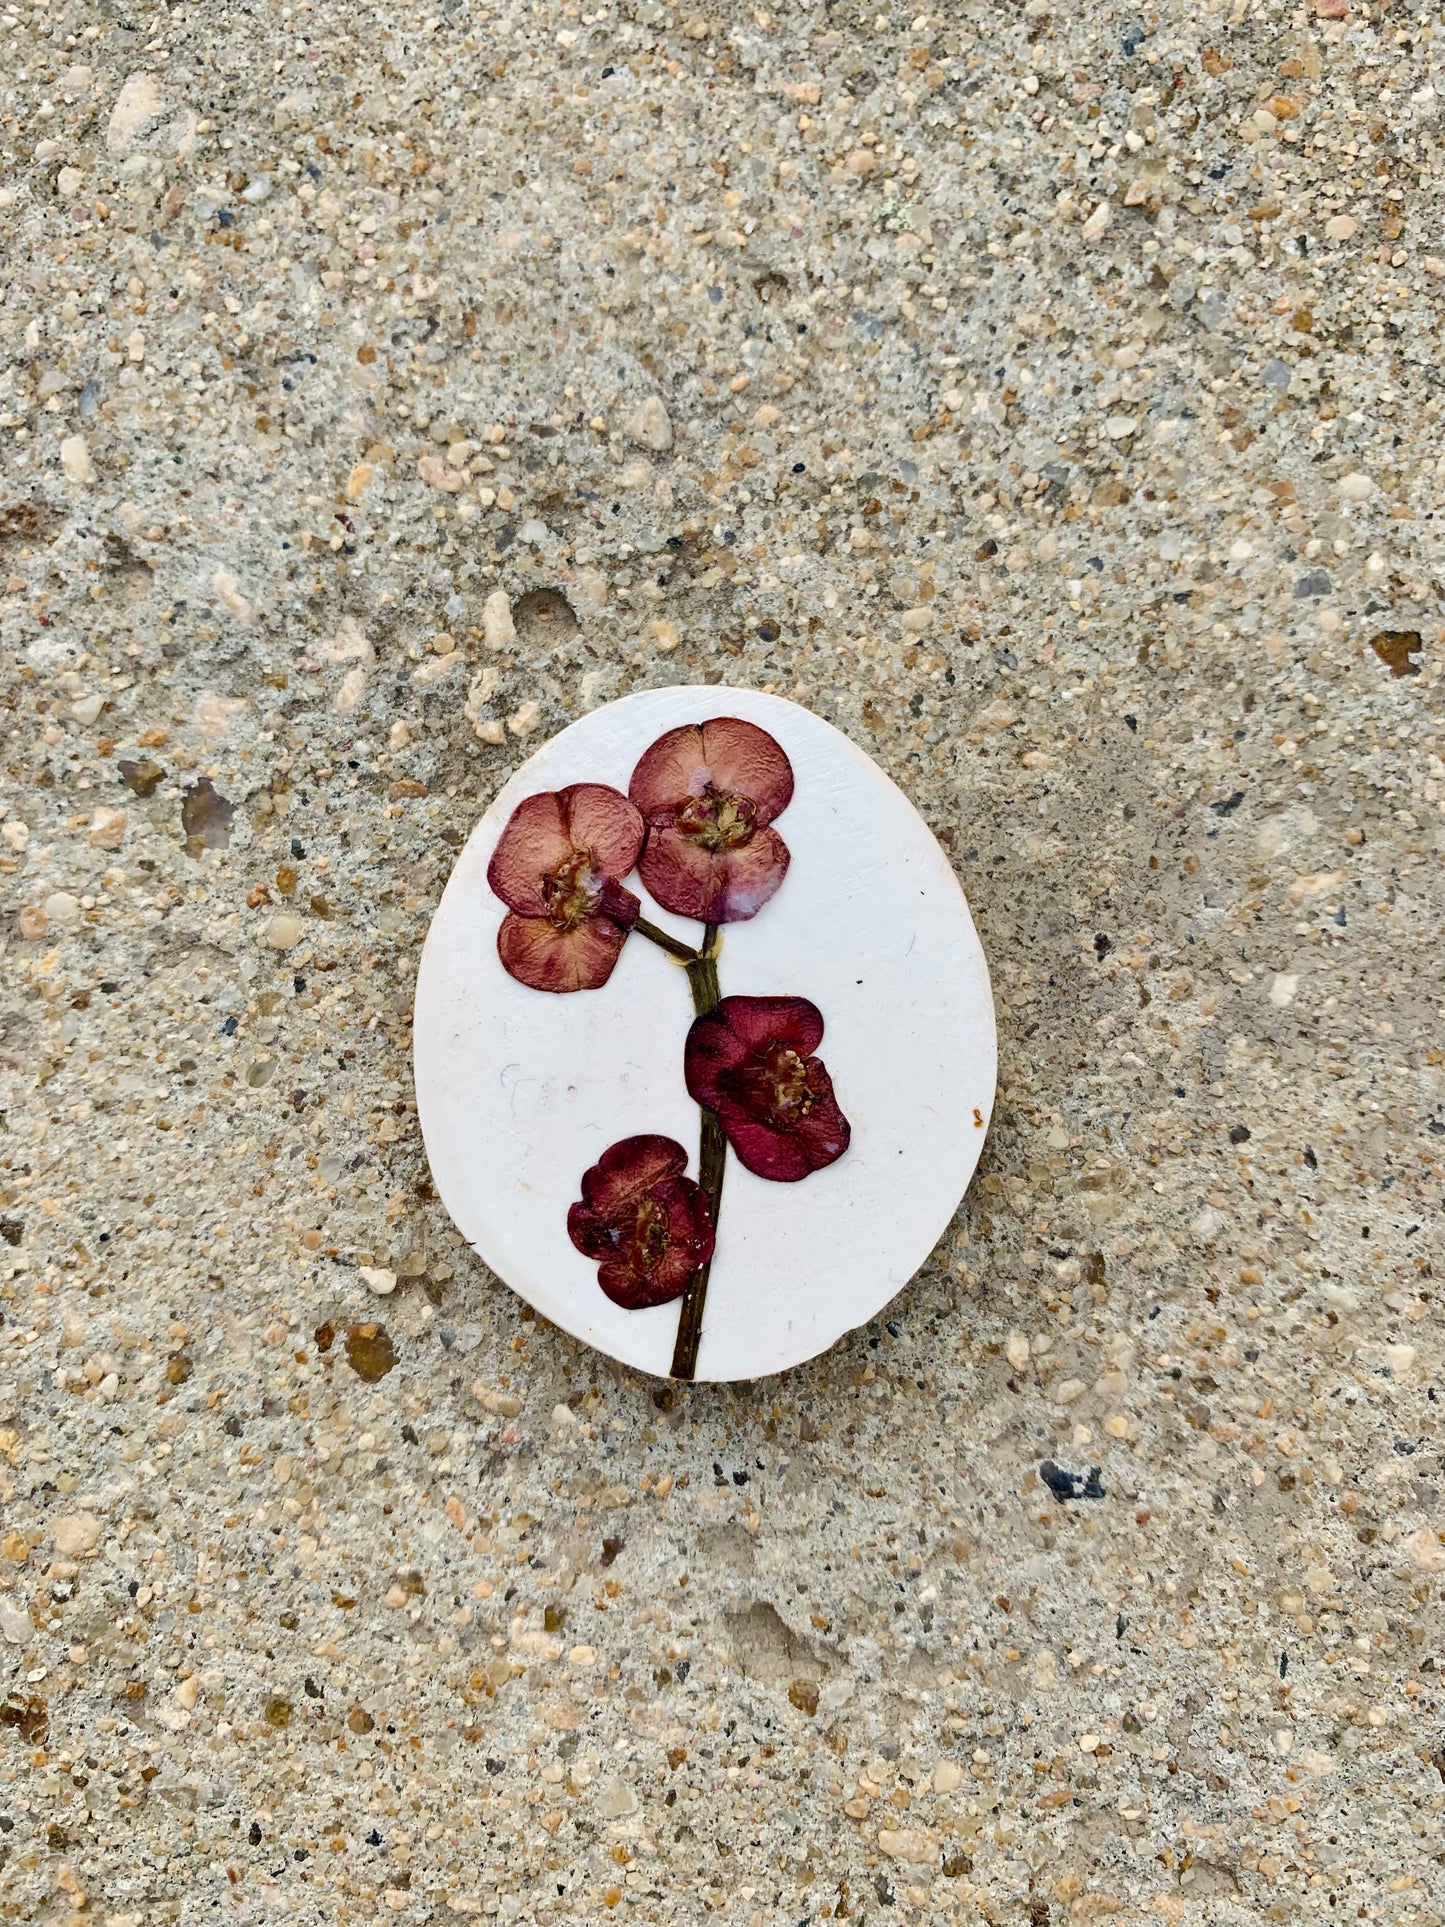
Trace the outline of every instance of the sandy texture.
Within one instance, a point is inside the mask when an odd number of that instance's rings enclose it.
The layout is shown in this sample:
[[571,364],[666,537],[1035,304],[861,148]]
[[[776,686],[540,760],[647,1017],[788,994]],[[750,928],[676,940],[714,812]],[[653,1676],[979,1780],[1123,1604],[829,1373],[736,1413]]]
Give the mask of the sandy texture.
[[[596,5],[25,5],[0,14],[0,573],[5,739],[0,1465],[0,1918],[48,1923],[390,1919],[1075,1922],[1436,1921],[1442,1912],[1441,1072],[1441,95],[1431,9],[1397,5],[909,8]],[[890,1315],[810,1368],[748,1389],[669,1395],[542,1329],[468,1257],[431,1196],[410,1101],[408,1015],[421,936],[458,841],[530,741],[622,690],[707,677],[780,690],[853,733],[927,813],[965,878],[1000,992],[1001,1102],[969,1207]]]

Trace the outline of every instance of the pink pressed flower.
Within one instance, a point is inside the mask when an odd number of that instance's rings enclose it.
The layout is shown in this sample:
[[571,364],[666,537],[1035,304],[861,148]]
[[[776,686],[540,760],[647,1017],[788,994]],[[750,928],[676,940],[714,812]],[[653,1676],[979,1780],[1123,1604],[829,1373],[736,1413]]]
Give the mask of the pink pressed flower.
[[688,1155],[676,1141],[660,1135],[638,1135],[612,1145],[582,1179],[582,1201],[573,1204],[568,1215],[568,1236],[583,1255],[600,1261],[599,1284],[606,1297],[628,1310],[661,1305],[682,1296],[692,1275],[713,1256],[714,1232],[707,1201],[699,1186],[683,1175]]
[[606,785],[585,783],[527,798],[514,810],[487,868],[489,885],[510,910],[498,933],[498,953],[508,973],[531,988],[559,993],[598,988],[609,979],[623,944],[639,915],[640,902],[618,881],[635,866],[645,833],[639,813],[624,795]]
[[697,1102],[716,1114],[741,1164],[761,1178],[794,1182],[834,1162],[848,1148],[851,1127],[836,1102],[829,1073],[813,1052],[823,1037],[824,1021],[816,1006],[802,997],[724,997],[714,1011],[695,1019],[685,1046],[686,1087]]
[[787,755],[767,732],[741,719],[725,717],[669,730],[646,751],[633,773],[629,793],[650,829],[640,868],[645,887],[668,911],[714,924],[749,919],[769,900],[784,879],[790,859],[787,847],[769,825],[787,806],[793,794],[793,774]]

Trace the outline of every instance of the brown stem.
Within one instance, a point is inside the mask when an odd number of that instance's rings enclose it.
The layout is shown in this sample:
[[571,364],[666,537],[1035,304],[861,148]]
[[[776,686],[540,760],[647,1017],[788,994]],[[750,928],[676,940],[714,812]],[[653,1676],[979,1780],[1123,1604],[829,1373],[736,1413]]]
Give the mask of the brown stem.
[[699,953],[640,916],[633,927],[637,933],[655,944],[680,962],[690,965],[699,960]]
[[[682,1301],[671,1371],[672,1378],[691,1382],[695,1374],[711,1260],[694,1272]],[[713,1112],[700,1106],[699,1183],[705,1195],[715,1231],[718,1223],[725,1167],[727,1143],[721,1123]],[[686,967],[697,1017],[715,1010],[720,1000],[715,942],[716,926],[706,925],[701,953]]]

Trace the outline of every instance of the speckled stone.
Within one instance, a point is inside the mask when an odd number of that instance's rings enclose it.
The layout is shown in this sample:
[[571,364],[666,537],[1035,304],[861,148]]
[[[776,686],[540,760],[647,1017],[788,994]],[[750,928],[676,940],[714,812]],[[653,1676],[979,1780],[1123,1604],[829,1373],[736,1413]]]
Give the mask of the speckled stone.
[[[1435,1922],[1442,1912],[1441,1021],[1441,96],[1437,19],[1414,0],[1099,8],[677,7],[654,1],[92,8],[14,0],[0,27],[0,650],[6,777],[0,833],[0,1919],[123,1926],[261,1920],[1073,1923]],[[627,690],[701,679],[779,691],[850,732],[914,799],[956,861],[991,959],[1000,1014],[1000,1103],[972,1196],[920,1276],[879,1321],[804,1370],[752,1387],[666,1391],[610,1366],[528,1315],[453,1235],[429,1185],[411,1101],[408,1017],[419,946],[456,848],[529,745]]]

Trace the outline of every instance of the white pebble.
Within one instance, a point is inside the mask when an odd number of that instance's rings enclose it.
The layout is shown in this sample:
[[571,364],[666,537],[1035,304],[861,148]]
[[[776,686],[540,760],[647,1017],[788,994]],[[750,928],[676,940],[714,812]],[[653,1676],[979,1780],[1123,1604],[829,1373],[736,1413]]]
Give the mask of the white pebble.
[[76,434],[64,438],[60,445],[60,458],[62,469],[68,480],[79,486],[88,486],[95,478],[95,470],[86,438],[82,435]]
[[358,1275],[371,1291],[378,1295],[389,1295],[395,1290],[397,1275],[394,1270],[378,1267],[358,1267]]

